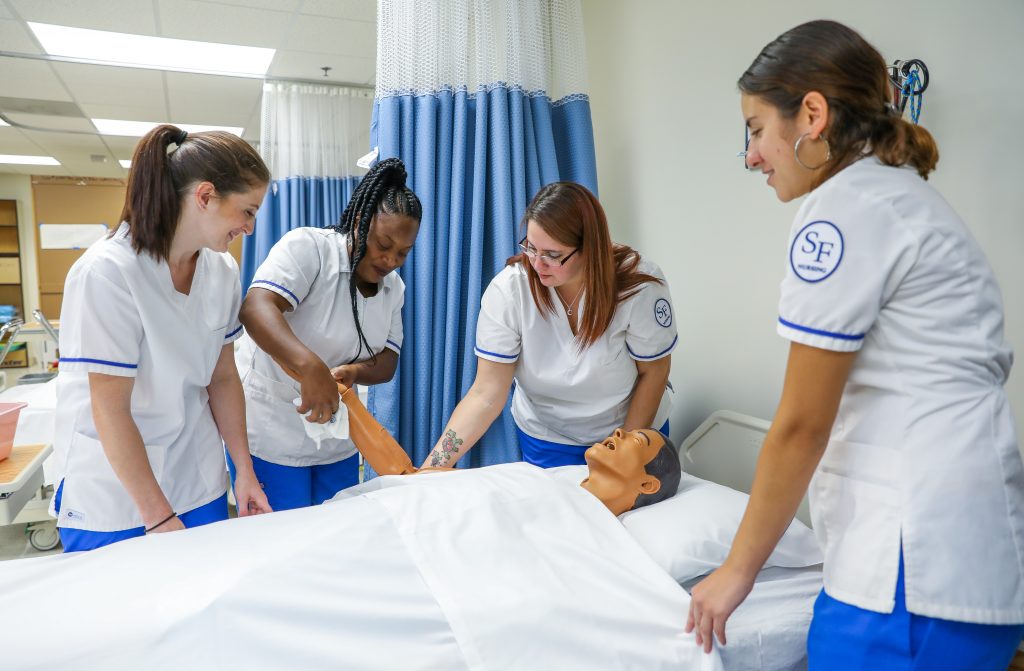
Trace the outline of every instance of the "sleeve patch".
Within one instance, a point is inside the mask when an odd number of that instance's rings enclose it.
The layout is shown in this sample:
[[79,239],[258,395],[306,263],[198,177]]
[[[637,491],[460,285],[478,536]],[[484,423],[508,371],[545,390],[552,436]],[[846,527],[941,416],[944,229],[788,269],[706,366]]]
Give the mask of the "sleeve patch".
[[814,283],[823,281],[833,274],[840,264],[844,254],[844,238],[838,227],[829,221],[819,220],[805,225],[794,238],[790,251],[791,268],[796,276],[805,282]]
[[660,298],[655,302],[654,311],[655,319],[660,326],[667,328],[671,326],[672,322],[672,310],[669,301],[664,298]]

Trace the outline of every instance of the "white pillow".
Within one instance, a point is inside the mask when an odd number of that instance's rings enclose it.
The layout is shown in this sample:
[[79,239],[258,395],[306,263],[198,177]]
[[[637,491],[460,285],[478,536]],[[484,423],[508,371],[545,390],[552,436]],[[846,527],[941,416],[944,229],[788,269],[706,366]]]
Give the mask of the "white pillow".
[[[749,498],[747,494],[683,473],[676,495],[661,502],[622,514],[619,519],[651,557],[678,582],[683,582],[717,569],[726,559]],[[823,558],[812,531],[799,520],[794,520],[764,566],[803,567],[821,563]]]

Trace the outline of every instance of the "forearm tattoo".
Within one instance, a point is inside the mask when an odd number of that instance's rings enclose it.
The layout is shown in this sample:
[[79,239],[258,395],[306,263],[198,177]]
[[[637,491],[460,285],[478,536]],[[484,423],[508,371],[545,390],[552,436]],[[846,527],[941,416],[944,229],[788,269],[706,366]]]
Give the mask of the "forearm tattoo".
[[451,459],[454,454],[458,453],[459,447],[465,441],[457,437],[454,430],[448,430],[442,440],[440,450],[435,449],[432,454],[431,467],[437,467],[447,463]]

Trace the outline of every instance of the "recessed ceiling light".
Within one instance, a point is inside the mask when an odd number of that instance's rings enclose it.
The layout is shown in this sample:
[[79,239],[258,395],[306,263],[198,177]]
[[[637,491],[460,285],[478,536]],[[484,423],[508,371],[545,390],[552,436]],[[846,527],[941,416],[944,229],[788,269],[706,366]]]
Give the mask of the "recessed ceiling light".
[[120,159],[118,162],[122,168],[127,169],[131,168],[131,160]]
[[158,69],[216,72],[255,75],[265,75],[275,54],[274,49],[158,37],[78,28],[43,23],[27,22],[31,29],[48,54],[52,55],[100,61],[112,65]]
[[5,121],[2,119],[0,119],[0,126],[9,126],[9,124]]
[[61,165],[56,159],[50,156],[26,155],[12,155],[0,154],[0,163],[9,164],[38,165]]
[[[105,135],[141,137],[157,126],[164,122],[134,121],[105,119],[94,119],[90,119],[99,133]],[[225,131],[240,137],[243,131],[243,127],[233,127],[189,124],[171,123],[175,126],[190,133],[217,130]]]

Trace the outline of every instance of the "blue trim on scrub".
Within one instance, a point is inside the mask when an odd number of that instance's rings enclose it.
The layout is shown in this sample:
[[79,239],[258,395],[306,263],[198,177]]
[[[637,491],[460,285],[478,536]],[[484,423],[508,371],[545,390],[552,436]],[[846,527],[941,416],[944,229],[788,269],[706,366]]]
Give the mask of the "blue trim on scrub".
[[905,601],[903,557],[901,553],[894,611],[890,615],[862,609],[834,599],[822,590],[816,600],[807,643],[809,664],[808,671],[822,671],[838,669],[861,669],[875,671],[1005,671],[1024,633],[1024,625],[987,625],[953,621],[911,614],[906,610]]
[[133,364],[109,361],[90,358],[75,358],[61,357],[59,360],[60,363],[92,363],[132,369],[137,369],[139,364]]
[[395,349],[400,351],[401,350],[401,346],[387,338],[386,343],[388,344],[395,348]]
[[[563,444],[536,438],[528,435],[516,425],[523,461],[544,468],[549,468],[570,465],[582,465],[586,463],[584,453],[591,445],[583,445]],[[660,428],[660,432],[667,436],[669,431],[669,420]]]
[[226,339],[230,338],[237,334],[243,329],[243,325],[239,325],[235,330],[225,336],[225,340]]
[[264,280],[254,280],[252,283],[253,285],[258,284],[266,284],[277,288],[285,292],[293,299],[296,304],[300,303],[300,302],[296,295],[285,287],[276,283],[270,281]]
[[[267,497],[272,510],[277,511],[306,507],[322,503],[344,489],[358,484],[359,474],[359,460],[357,454],[335,463],[306,466],[290,466],[275,464],[252,456],[254,472]],[[228,454],[227,461],[233,487],[236,475],[235,467]]]
[[475,347],[475,351],[478,355],[480,354],[484,354],[510,360],[517,359],[519,355],[508,355],[492,352]]
[[[144,526],[119,531],[105,532],[57,527],[65,553],[93,550],[125,540],[146,535]],[[219,521],[228,519],[228,510],[227,495],[226,493],[209,503],[177,516],[187,529]],[[62,479],[54,497],[55,509],[59,517],[64,481]]]
[[865,334],[860,334],[852,335],[826,331],[800,325],[787,321],[780,316],[778,319],[779,323],[790,328],[811,334],[835,338],[841,340],[856,341],[865,339]]
[[678,339],[678,334],[673,339],[669,346],[660,352],[652,355],[640,355],[632,351],[627,342],[627,350],[634,359],[641,360],[649,360],[656,359],[670,352],[675,346]]

